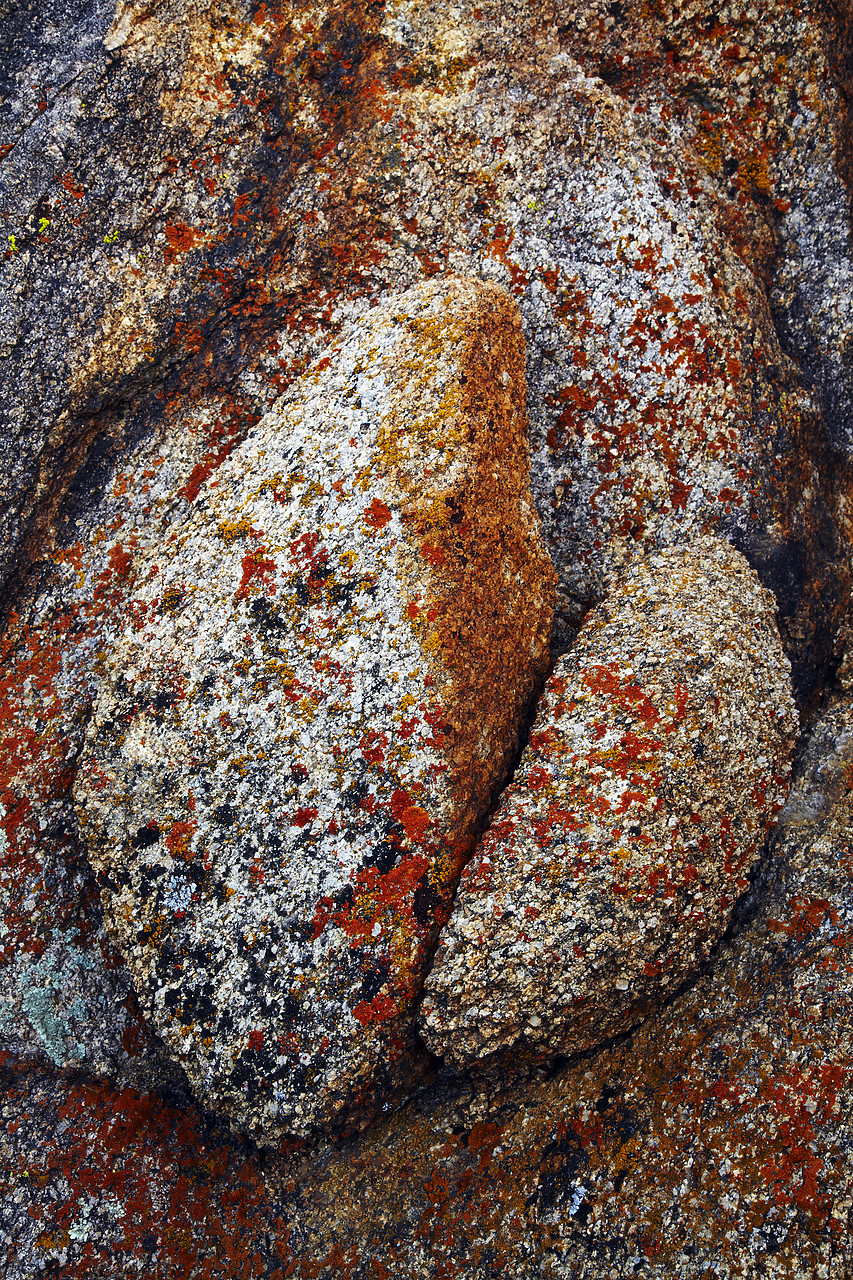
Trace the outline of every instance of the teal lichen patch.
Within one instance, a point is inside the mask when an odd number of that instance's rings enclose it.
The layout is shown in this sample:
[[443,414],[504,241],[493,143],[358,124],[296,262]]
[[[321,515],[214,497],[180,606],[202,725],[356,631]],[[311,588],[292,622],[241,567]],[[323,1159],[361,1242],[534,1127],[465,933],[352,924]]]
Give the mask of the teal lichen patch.
[[[62,1067],[71,1062],[78,1062],[85,1057],[85,1046],[74,1039],[75,1024],[87,1020],[93,1012],[79,993],[87,989],[86,972],[96,968],[93,956],[69,945],[54,952],[48,951],[42,959],[29,965],[20,978],[20,1003],[28,1021],[42,1042],[48,1055],[55,1065]],[[0,1035],[11,1029],[3,1015],[6,1002],[0,999]]]
[[74,607],[62,600],[43,610],[36,626],[17,621],[4,645],[0,701],[3,751],[0,772],[0,1056],[47,1060],[58,1066],[115,1072],[129,1066],[148,1041],[119,958],[104,936],[93,899],[94,883],[76,843],[69,800],[74,760],[85,729],[87,698],[85,667],[92,656],[92,635],[128,584],[129,555],[118,543],[102,538],[98,549],[92,548],[91,579],[81,569],[79,548],[68,555],[68,577],[80,591]]

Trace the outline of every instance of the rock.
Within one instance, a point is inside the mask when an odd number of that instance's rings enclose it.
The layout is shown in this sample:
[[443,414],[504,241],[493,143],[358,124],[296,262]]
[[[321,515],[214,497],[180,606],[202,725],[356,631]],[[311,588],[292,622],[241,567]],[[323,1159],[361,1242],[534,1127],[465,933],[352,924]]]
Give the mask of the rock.
[[[825,710],[807,740],[773,845],[734,937],[723,941],[697,982],[629,1036],[566,1066],[516,1077],[511,1055],[496,1069],[457,1078],[448,1070],[432,1089],[342,1152],[330,1152],[297,1178],[299,1206],[292,1219],[292,1239],[305,1239],[311,1261],[326,1260],[333,1244],[361,1280],[377,1262],[401,1280],[505,1274],[561,1280],[618,1280],[636,1273],[659,1280],[769,1275],[804,1280],[844,1273],[853,1261],[853,1004],[849,987],[853,956],[851,856],[853,852],[853,705],[848,697]],[[274,1183],[284,1192],[292,1166],[284,1166]],[[323,1280],[335,1273],[332,1260],[318,1270]]]
[[112,642],[76,783],[77,812],[92,864],[98,872],[107,924],[127,962],[143,1007],[205,1102],[265,1139],[374,1110],[413,1076],[412,1006],[480,822],[507,776],[524,720],[547,668],[554,579],[529,493],[522,344],[516,307],[497,286],[446,278],[414,289],[360,324],[261,421],[145,566]]
[[[8,615],[0,684],[0,1055],[39,1065],[44,1086],[7,1093],[0,1139],[17,1210],[1,1205],[10,1278],[57,1264],[70,1279],[123,1268],[148,1275],[289,1271],[288,1236],[308,1275],[479,1276],[492,1270],[580,1279],[774,1272],[807,1280],[851,1269],[850,1062],[845,811],[820,793],[830,819],[798,821],[732,923],[695,988],[654,1012],[631,1038],[540,1079],[512,1076],[512,1054],[481,1078],[443,1072],[435,1089],[305,1173],[301,1153],[276,1165],[275,1207],[286,1204],[287,1226],[247,1188],[263,1160],[235,1164],[209,1200],[199,1197],[215,1153],[203,1123],[174,1167],[167,1129],[160,1164],[145,1153],[159,1122],[124,1100],[123,1085],[165,1092],[189,1124],[194,1106],[138,1005],[77,838],[70,793],[95,688],[125,607],[179,520],[281,392],[357,318],[423,278],[456,271],[501,283],[518,302],[526,342],[533,494],[560,577],[556,654],[631,560],[711,529],[741,550],[772,593],[799,703],[814,712],[832,688],[849,603],[851,386],[850,335],[851,24],[847,5],[698,3],[480,0],[475,8],[344,2],[315,13],[276,3],[49,1],[6,8],[0,66],[2,489],[0,547]],[[102,1121],[114,1112],[130,1123],[104,1163]],[[97,1089],[76,1092],[81,1073],[98,1075]],[[69,1156],[43,1140],[53,1125]]]
[[[282,1268],[290,1263],[286,1225],[263,1183],[263,1174],[250,1147],[211,1126],[179,1093],[168,1101],[138,1091],[112,1088],[102,1080],[61,1078],[43,1069],[5,1069],[2,1074],[3,1137],[0,1141],[0,1162],[4,1170],[4,1195],[0,1203],[0,1268],[9,1280],[54,1272],[84,1280],[97,1276],[142,1274],[151,1279],[188,1274],[203,1266],[212,1277],[236,1262],[250,1269],[258,1246],[257,1223],[277,1238],[272,1250]],[[30,1116],[25,1143],[16,1120],[23,1110]]]
[[828,707],[810,734],[766,864],[734,937],[724,940],[696,983],[625,1039],[555,1070],[515,1074],[509,1059],[496,1071],[459,1077],[446,1070],[410,1103],[349,1143],[315,1150],[293,1142],[280,1153],[255,1151],[218,1130],[178,1093],[167,1100],[41,1069],[6,1070],[0,1107],[0,1162],[6,1176],[0,1214],[6,1276],[23,1280],[57,1265],[72,1280],[121,1269],[161,1280],[199,1268],[216,1278],[286,1274],[371,1280],[384,1274],[405,1280],[467,1280],[493,1272],[558,1280],[617,1280],[639,1271],[656,1280],[695,1280],[702,1268],[728,1278],[763,1274],[804,1280],[841,1275],[853,1262],[853,1071],[853,1016],[849,980],[853,964],[853,792],[853,705],[849,697]]
[[[489,3],[455,22],[429,10],[334,8],[312,32],[275,11],[232,6],[224,23],[203,4],[146,10],[128,27],[128,9],[20,12],[3,56],[10,58],[9,139],[17,144],[0,161],[11,247],[0,267],[10,285],[4,377],[8,481],[48,433],[26,544],[39,576],[12,575],[10,592],[24,636],[2,695],[17,747],[0,757],[4,807],[2,1040],[12,1053],[45,1053],[45,1038],[28,1020],[29,987],[53,988],[69,1063],[120,1075],[139,1025],[121,1025],[128,991],[75,845],[69,792],[98,657],[136,570],[168,538],[170,525],[307,361],[377,300],[447,266],[502,282],[517,298],[527,343],[534,495],[560,575],[558,650],[627,559],[711,525],[741,548],[777,598],[779,624],[801,702],[819,697],[836,658],[849,591],[845,485],[817,406],[850,376],[842,358],[845,296],[847,198],[833,167],[840,108],[815,15],[774,3],[754,19],[730,14],[708,29],[684,12],[627,1],[611,27],[580,9],[545,21],[540,10]],[[660,258],[653,276],[634,242],[644,234]],[[815,363],[806,331],[825,338],[827,360]]]
[[571,1053],[587,1049],[628,1026],[697,969],[725,928],[785,794],[798,724],[770,597],[740,554],[712,538],[634,563],[609,600],[588,614],[572,650],[561,659],[549,681],[522,761],[462,881],[427,983],[421,1014],[423,1036],[430,1050],[459,1067],[502,1049]]
[[147,450],[165,409],[173,415],[166,457],[187,444],[179,425],[210,397],[209,444],[174,491],[193,495],[246,428],[354,314],[436,272],[453,271],[494,279],[518,298],[528,345],[533,492],[560,577],[558,647],[562,647],[629,558],[712,526],[744,553],[779,600],[779,620],[799,698],[808,704],[832,667],[849,584],[832,456],[848,434],[846,195],[833,165],[839,110],[818,20],[778,2],[757,19],[726,12],[708,29],[680,10],[627,0],[611,26],[581,6],[560,15],[491,1],[451,21],[439,10],[337,4],[309,28],[283,10],[235,3],[221,22],[211,7],[188,2],[141,11],[107,3],[51,21],[15,18],[16,91],[10,95],[9,128],[18,141],[2,160],[9,291],[0,337],[7,352],[9,567],[48,560],[56,542],[72,544],[110,469],[140,477],[163,452]]
[[[3,216],[0,325],[4,426],[0,450],[0,585],[19,587],[31,563],[50,559],[64,498],[80,479],[149,430],[164,397],[190,382],[198,389],[232,382],[244,363],[250,330],[257,328],[264,347],[280,324],[275,304],[265,311],[258,298],[273,298],[287,273],[277,240],[295,170],[335,135],[355,87],[372,23],[349,31],[350,72],[331,97],[310,73],[317,40],[311,29],[282,32],[270,57],[274,26],[250,0],[232,0],[224,7],[196,0],[140,5],[130,0],[74,0],[67,6],[53,1],[4,13],[0,163],[0,212]],[[337,36],[343,15],[332,13],[325,25],[325,38]]]

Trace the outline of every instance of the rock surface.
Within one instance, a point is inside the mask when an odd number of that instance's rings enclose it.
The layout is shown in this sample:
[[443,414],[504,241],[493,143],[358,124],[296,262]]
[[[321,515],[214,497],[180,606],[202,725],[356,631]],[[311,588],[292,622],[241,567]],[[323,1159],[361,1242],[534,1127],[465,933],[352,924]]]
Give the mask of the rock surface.
[[278,393],[353,314],[424,277],[449,270],[496,280],[518,297],[528,344],[533,490],[560,578],[560,644],[630,556],[713,525],[744,552],[780,602],[780,625],[801,699],[812,698],[832,660],[849,585],[831,457],[849,433],[850,374],[844,357],[850,263],[844,189],[834,164],[839,115],[818,20],[780,0],[756,20],[727,4],[708,25],[698,10],[636,2],[561,10],[490,2],[445,19],[438,11],[344,4],[305,22],[287,7],[101,6],[63,24],[41,20],[25,33],[29,49],[8,110],[20,140],[3,161],[7,233],[9,398],[16,442],[6,456],[6,477],[20,475],[7,563],[19,570],[51,553],[70,503],[119,455],[126,475],[142,476],[164,449],[138,449],[139,438],[157,430],[164,402],[180,423],[209,395],[212,402],[202,450],[174,491],[191,493]]
[[779,628],[806,723],[853,666],[848,623],[851,529],[851,18],[846,0],[705,5],[691,0],[480,0],[451,7],[349,1],[322,9],[200,0],[46,4],[5,7],[0,57],[0,239],[4,615],[0,702],[0,1062],[13,1062],[0,1139],[9,1276],[29,1278],[42,1262],[81,1280],[94,1274],[327,1275],[491,1278],[494,1271],[600,1280],[601,1275],[843,1277],[850,1268],[851,1165],[846,842],[843,794],[846,756],[833,754],[848,711],[832,711],[807,760],[824,811],[788,828],[789,852],[763,871],[694,989],[649,1016],[632,1038],[553,1070],[549,1079],[515,1078],[509,1054],[500,1073],[441,1074],[434,1088],[351,1147],[284,1151],[263,1193],[270,1158],[215,1135],[136,1000],[125,963],[104,926],[99,891],[78,839],[70,793],[102,665],[142,566],[157,560],[172,528],[259,419],[350,322],[422,279],[453,271],[499,282],[518,302],[526,344],[533,490],[560,579],[557,654],[629,560],[712,529],[743,552],[777,600]]
[[437,928],[445,920],[462,863],[517,751],[519,731],[547,668],[554,580],[529,492],[522,344],[516,307],[497,286],[447,279],[420,286],[370,316],[292,388],[232,455],[139,576],[111,650],[76,780],[77,811],[91,862],[99,874],[108,926],[127,963],[144,1008],[208,1106],[231,1115],[265,1138],[331,1121],[342,1112],[373,1111],[413,1075],[412,1001],[418,997]]
[[73,1280],[104,1272],[167,1278],[196,1267],[214,1277],[300,1275],[316,1280],[445,1277],[480,1280],[502,1271],[530,1280],[621,1280],[627,1275],[694,1280],[699,1275],[842,1280],[853,1264],[853,1009],[849,984],[853,966],[853,768],[853,706],[848,696],[828,709],[810,735],[768,860],[737,930],[694,986],[623,1042],[550,1072],[442,1075],[412,1103],[342,1148],[257,1153],[210,1127],[194,1106],[174,1096],[168,1101],[30,1066],[4,1078],[0,1154],[5,1186],[0,1208],[9,1280],[23,1280],[55,1264]]
[[487,1277],[490,1272],[565,1280],[620,1280],[635,1273],[664,1280],[702,1276],[843,1277],[853,1262],[853,1132],[851,1128],[853,1027],[853,903],[849,864],[853,846],[853,707],[848,697],[828,709],[809,735],[768,861],[732,940],[726,941],[697,983],[621,1043],[520,1081],[508,1069],[455,1079],[450,1072],[417,1102],[350,1147],[272,1185],[297,1197],[291,1241],[301,1240],[322,1276],[334,1273],[326,1249],[356,1277],[369,1276],[375,1259],[396,1277]]
[[545,689],[523,758],[473,859],[466,868],[428,980],[420,1017],[425,1041],[432,1052],[459,1067],[502,1049],[571,1053],[589,1048],[630,1025],[699,966],[723,931],[785,795],[798,722],[770,598],[739,552],[708,538],[640,561],[616,584],[609,600],[588,614],[571,651],[560,660]]

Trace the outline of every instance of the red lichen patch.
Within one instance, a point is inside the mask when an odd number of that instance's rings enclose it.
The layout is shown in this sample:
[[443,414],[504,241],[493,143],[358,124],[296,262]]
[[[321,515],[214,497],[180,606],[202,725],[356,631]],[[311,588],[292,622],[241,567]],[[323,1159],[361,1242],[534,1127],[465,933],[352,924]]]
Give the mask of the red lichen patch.
[[121,577],[127,577],[132,564],[132,555],[124,549],[121,544],[116,544],[110,551],[108,560],[110,572]]
[[201,235],[199,231],[182,222],[165,224],[165,234],[169,247],[166,252],[165,259],[167,263],[171,263],[177,255],[188,252],[194,248]]
[[221,1134],[211,1139],[193,1110],[179,1110],[150,1095],[88,1083],[74,1084],[34,1071],[10,1076],[4,1100],[3,1159],[22,1198],[22,1220],[14,1245],[4,1244],[4,1264],[13,1267],[26,1258],[33,1268],[59,1266],[68,1280],[87,1280],[105,1268],[144,1274],[152,1280],[191,1273],[211,1279],[228,1276],[282,1278],[296,1273],[288,1231],[266,1189],[251,1151]]
[[429,815],[426,811],[416,806],[411,806],[402,810],[399,819],[409,839],[416,843],[422,843],[425,837],[431,822]]
[[259,415],[246,406],[227,397],[224,401],[220,415],[215,419],[206,439],[203,459],[195,464],[186,483],[178,491],[190,502],[194,502],[204,484],[239,444],[258,419]]
[[386,995],[378,995],[368,1002],[361,1002],[353,1007],[353,1016],[363,1025],[374,1023],[381,1023],[397,1017],[399,1013],[399,1009],[396,1003]]
[[74,178],[71,173],[65,175],[59,180],[63,188],[76,200],[82,199],[85,193],[84,188]]
[[392,513],[389,507],[378,498],[374,498],[370,505],[365,511],[364,520],[366,525],[371,529],[378,530],[384,528],[386,524],[390,521]]
[[294,826],[303,827],[315,819],[318,815],[317,809],[312,807],[301,807],[296,810],[293,816],[292,823]]
[[239,600],[248,598],[250,586],[255,593],[263,591],[275,595],[274,577],[276,569],[275,561],[265,554],[261,548],[257,548],[243,555],[241,563],[242,573],[240,585],[234,599]]
[[189,859],[192,855],[190,851],[190,843],[196,827],[196,822],[175,822],[164,838],[164,844],[173,858],[179,857]]

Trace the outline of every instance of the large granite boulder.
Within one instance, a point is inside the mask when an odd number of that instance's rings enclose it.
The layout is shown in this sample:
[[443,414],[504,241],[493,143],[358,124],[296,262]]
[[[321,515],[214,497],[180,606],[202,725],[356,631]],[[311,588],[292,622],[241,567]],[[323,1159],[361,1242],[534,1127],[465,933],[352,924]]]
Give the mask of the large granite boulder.
[[498,287],[452,278],[420,286],[362,322],[260,422],[144,567],[104,662],[100,692],[76,781],[77,812],[92,865],[98,870],[108,925],[131,971],[142,1005],[206,1103],[267,1137],[375,1108],[412,1075],[412,1007],[478,825],[508,774],[525,717],[547,668],[554,577],[529,493],[522,343],[516,306]]
[[456,1066],[506,1048],[568,1053],[586,1049],[630,1025],[696,968],[719,938],[785,796],[798,723],[770,597],[739,552],[708,537],[635,563],[606,602],[588,614],[572,650],[561,659],[548,683],[523,758],[463,879],[429,977],[421,1017],[426,1044]]

